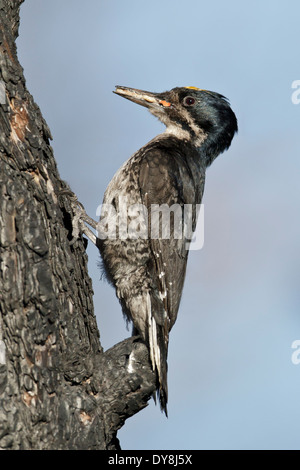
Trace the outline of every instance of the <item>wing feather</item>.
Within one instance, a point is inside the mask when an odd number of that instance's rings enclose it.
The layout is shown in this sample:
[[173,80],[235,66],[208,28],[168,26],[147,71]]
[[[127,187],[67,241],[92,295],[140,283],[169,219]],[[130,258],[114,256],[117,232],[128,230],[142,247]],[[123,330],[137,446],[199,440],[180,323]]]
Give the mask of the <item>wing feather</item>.
[[[185,236],[183,232],[184,222],[184,203],[195,203],[195,185],[188,168],[183,165],[184,160],[179,154],[171,155],[165,150],[151,149],[144,156],[140,168],[140,186],[142,202],[147,208],[148,212],[150,232],[150,245],[153,256],[153,277],[157,279],[160,298],[163,304],[166,315],[157,315],[156,321],[161,324],[165,322],[165,336],[169,332],[176,320],[185,276],[188,253]],[[170,235],[167,239],[162,237],[169,234],[166,226],[170,222]],[[162,216],[162,204],[166,210],[165,217]],[[176,213],[168,212],[172,205]],[[159,227],[156,226],[159,219]],[[183,188],[183,177],[185,183]],[[168,322],[164,321],[167,317]]]

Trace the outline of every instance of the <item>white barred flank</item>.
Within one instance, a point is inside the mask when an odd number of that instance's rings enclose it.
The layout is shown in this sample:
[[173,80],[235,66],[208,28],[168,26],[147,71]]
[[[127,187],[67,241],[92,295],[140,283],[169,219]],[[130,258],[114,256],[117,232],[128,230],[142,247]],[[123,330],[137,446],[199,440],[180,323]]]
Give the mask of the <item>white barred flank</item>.
[[164,300],[167,296],[167,291],[166,290],[163,292],[159,292],[159,296],[161,300]]

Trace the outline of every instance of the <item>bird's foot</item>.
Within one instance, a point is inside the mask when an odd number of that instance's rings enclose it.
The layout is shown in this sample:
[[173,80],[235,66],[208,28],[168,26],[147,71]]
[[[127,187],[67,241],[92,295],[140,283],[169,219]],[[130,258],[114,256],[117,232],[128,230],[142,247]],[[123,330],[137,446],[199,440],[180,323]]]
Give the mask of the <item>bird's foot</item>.
[[69,200],[72,210],[73,214],[72,223],[72,238],[70,242],[70,246],[74,244],[81,234],[85,234],[91,242],[97,246],[97,238],[95,234],[87,225],[87,224],[96,230],[97,222],[92,219],[86,212],[82,203],[79,202],[77,196],[72,192],[68,190],[64,190],[60,191],[60,196],[67,196]]

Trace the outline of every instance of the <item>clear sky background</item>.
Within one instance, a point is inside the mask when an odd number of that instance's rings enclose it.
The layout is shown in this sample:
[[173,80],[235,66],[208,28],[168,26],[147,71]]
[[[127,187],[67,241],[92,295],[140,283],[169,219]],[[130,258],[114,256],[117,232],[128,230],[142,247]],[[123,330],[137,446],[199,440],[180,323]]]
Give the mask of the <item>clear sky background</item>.
[[[21,9],[21,23],[18,50],[29,90],[40,107],[53,135],[53,146],[61,177],[68,182],[90,215],[94,217],[106,187],[115,172],[128,157],[162,130],[163,126],[143,108],[111,93],[115,85],[124,85],[152,91],[163,91],[178,86],[194,86],[216,91],[228,97],[239,121],[239,132],[230,149],[219,157],[208,170],[205,191],[205,240],[203,250],[191,252],[179,317],[171,333],[169,353],[169,419],[165,418],[151,400],[147,408],[127,421],[118,435],[123,449],[300,449],[300,366],[292,363],[292,342],[300,338],[299,246],[300,242],[299,199],[300,149],[299,137],[300,105],[292,102],[292,81],[300,80],[299,59],[299,0],[207,1],[153,0],[149,2],[133,0],[26,0]],[[128,335],[114,290],[100,279],[98,251],[90,243],[88,249],[90,274],[93,280],[95,308],[103,347],[107,349]]]

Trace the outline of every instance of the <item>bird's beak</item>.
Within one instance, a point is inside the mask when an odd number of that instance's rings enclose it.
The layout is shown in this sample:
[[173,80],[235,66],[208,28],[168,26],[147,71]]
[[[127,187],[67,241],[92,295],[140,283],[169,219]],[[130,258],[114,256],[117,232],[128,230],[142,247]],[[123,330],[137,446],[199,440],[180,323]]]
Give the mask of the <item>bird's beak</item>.
[[154,93],[142,90],[130,88],[122,86],[116,86],[116,90],[113,92],[123,97],[148,108],[166,108],[171,107],[171,103],[163,99],[160,93]]

